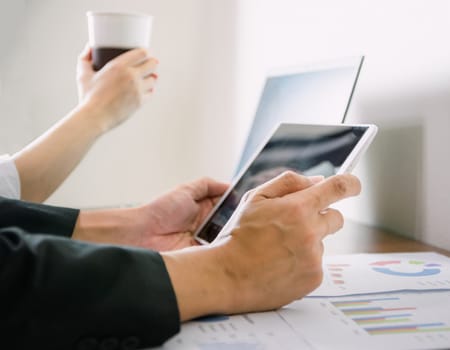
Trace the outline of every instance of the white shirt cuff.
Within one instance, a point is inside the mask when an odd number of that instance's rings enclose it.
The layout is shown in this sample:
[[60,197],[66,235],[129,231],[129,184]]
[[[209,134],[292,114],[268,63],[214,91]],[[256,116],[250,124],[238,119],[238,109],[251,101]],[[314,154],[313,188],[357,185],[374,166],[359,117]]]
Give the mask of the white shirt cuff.
[[13,199],[20,199],[20,181],[18,172],[15,164],[12,158],[8,155],[0,155],[0,196]]

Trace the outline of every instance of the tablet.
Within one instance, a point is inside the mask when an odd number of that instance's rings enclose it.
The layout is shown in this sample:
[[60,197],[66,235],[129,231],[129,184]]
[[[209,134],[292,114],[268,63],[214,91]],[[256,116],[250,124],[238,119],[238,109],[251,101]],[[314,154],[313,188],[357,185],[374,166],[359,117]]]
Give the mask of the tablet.
[[371,143],[377,131],[377,127],[373,125],[349,125],[345,124],[333,125],[303,124],[281,123],[275,129],[235,179],[232,184],[195,234],[195,239],[202,244],[208,244],[214,240],[230,218],[237,207],[241,199],[246,192],[260,185],[287,170],[291,170],[307,176],[322,175],[326,177],[336,174],[350,172],[354,167],[361,156]]

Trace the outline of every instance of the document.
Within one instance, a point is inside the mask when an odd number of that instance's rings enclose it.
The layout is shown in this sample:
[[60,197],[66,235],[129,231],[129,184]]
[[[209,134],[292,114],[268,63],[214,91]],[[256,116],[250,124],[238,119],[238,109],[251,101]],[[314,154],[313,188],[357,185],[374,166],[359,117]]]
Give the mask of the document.
[[279,350],[300,349],[317,350],[325,349],[406,350],[450,349],[450,259],[442,255],[434,253],[391,253],[387,254],[361,254],[330,256],[324,256],[324,281],[318,289],[303,299],[294,302],[276,311],[229,316],[221,315],[202,318],[183,324],[180,333],[164,344],[160,349],[227,350]]
[[335,296],[366,294],[399,291],[450,291],[450,258],[430,251],[424,253],[394,253],[372,254],[357,254],[325,256],[323,262],[324,279],[321,285],[308,296],[312,297]]
[[189,322],[183,325],[180,333],[166,343],[160,349],[230,350],[269,350],[294,349],[373,350],[407,350],[450,349],[450,292],[405,292],[366,296],[323,298],[308,298],[296,301],[276,311],[232,316],[217,316]]
[[308,344],[307,340],[302,338],[300,334],[294,331],[278,312],[267,312],[229,316],[214,316],[192,321],[183,325],[180,333],[166,343],[161,349],[227,350],[236,349],[245,350],[284,349],[288,350],[307,349],[316,349],[312,345]]
[[450,292],[405,292],[352,297],[306,299],[292,303],[279,311],[281,315],[291,327],[317,349],[324,349],[407,350],[450,349]]

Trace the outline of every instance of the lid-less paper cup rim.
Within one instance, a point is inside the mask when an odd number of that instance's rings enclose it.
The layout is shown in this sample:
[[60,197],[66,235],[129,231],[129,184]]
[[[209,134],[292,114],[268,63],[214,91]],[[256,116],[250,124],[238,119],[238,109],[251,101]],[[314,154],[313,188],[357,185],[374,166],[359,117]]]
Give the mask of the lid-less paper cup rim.
[[149,15],[144,13],[136,12],[122,12],[116,11],[118,12],[110,11],[89,11],[85,13],[88,17],[101,16],[109,16],[127,17],[125,16],[132,17],[140,17],[151,18],[153,17]]

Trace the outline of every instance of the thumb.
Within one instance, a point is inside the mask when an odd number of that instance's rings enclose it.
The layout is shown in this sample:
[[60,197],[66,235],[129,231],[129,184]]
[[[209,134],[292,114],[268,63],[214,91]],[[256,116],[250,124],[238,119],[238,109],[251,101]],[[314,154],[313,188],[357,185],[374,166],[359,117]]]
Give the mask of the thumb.
[[90,49],[89,43],[86,43],[85,47],[84,47],[82,52],[80,53],[78,59],[84,61],[88,61],[90,62],[92,58],[91,47]]
[[273,198],[282,197],[288,194],[299,191],[303,190],[323,180],[325,178],[322,176],[318,176],[308,177],[298,174],[293,171],[286,171],[271,180],[256,188],[252,194],[252,201],[257,201],[263,199],[269,199]]
[[221,182],[219,182],[207,177],[199,179],[185,185],[184,186],[188,191],[191,197],[196,201],[200,201],[206,198],[211,198],[220,197],[228,189],[229,185]]
[[87,74],[94,74],[93,68],[92,65],[92,51],[89,45],[90,44],[86,44],[82,52],[79,54],[77,64],[77,72],[78,76],[83,76]]

